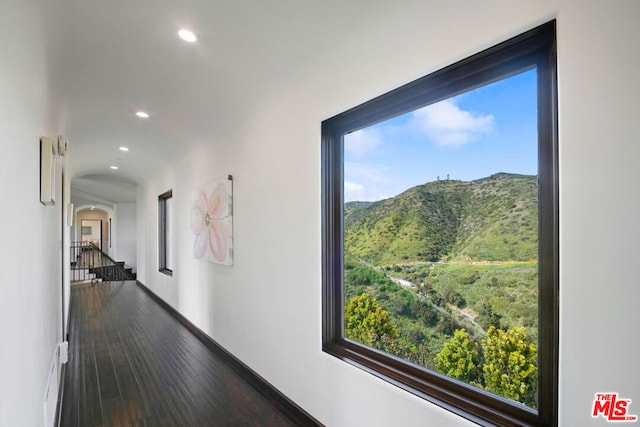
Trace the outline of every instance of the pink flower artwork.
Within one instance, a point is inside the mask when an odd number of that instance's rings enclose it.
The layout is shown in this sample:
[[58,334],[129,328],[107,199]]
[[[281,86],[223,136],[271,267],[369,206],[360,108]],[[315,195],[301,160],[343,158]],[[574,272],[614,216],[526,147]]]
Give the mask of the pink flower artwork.
[[195,258],[218,264],[233,265],[232,205],[232,177],[229,175],[215,180],[201,187],[195,191],[191,211],[191,228],[195,237],[193,251]]

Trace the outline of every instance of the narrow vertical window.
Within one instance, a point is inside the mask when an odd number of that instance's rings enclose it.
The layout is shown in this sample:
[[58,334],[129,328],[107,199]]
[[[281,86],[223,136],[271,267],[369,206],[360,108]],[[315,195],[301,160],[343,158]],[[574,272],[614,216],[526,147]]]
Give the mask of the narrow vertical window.
[[173,268],[173,252],[172,209],[172,191],[169,190],[158,197],[158,204],[159,210],[158,214],[159,224],[159,271],[172,276]]
[[557,303],[558,278],[557,133],[555,79],[555,26],[552,22],[386,94],[323,122],[323,350],[482,425],[552,425],[556,424],[558,312]]

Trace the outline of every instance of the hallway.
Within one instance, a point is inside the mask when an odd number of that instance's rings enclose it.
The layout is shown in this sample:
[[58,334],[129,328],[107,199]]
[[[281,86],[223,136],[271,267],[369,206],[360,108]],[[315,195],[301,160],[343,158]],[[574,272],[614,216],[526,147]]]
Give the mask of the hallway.
[[60,425],[77,427],[100,426],[295,426],[316,424],[240,368],[237,363],[210,342],[207,346],[134,282],[104,282],[97,285],[84,284],[72,286],[69,359],[66,370]]

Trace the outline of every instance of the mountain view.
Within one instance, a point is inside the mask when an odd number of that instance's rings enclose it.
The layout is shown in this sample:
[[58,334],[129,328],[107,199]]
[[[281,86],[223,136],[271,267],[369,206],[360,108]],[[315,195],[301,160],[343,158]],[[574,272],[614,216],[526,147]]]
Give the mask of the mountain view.
[[528,261],[537,258],[537,177],[499,173],[489,177],[470,182],[456,181],[437,181],[414,187],[395,197],[374,203],[360,202],[348,202],[345,206],[345,252],[377,265],[423,261],[458,260],[489,261],[508,260]]
[[[496,173],[474,181],[438,180],[413,187],[394,197],[374,202],[347,202],[344,207],[345,293],[345,336],[487,390],[534,407],[536,403],[537,327],[537,176]],[[507,348],[523,362],[518,366],[506,366],[492,356]],[[505,380],[503,373],[510,370],[520,373]]]

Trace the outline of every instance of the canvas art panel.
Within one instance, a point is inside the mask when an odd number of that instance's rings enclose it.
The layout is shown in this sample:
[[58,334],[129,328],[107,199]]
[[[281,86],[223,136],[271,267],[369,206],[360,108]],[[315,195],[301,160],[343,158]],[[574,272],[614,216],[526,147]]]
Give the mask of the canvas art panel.
[[212,263],[226,265],[233,265],[233,239],[232,216],[232,175],[227,175],[215,179],[195,189],[192,196],[191,217],[191,228],[194,237],[193,252],[195,258]]

